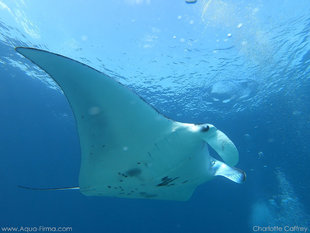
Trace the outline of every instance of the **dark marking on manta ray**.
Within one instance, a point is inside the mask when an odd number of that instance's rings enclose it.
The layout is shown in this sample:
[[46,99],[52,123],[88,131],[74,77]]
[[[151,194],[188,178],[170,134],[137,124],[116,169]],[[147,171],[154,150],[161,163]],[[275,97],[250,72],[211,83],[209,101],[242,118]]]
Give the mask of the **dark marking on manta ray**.
[[118,175],[119,175],[126,178],[129,176],[123,173],[119,172],[118,171]]
[[110,190],[111,186],[110,185],[107,186]]
[[148,198],[152,198],[158,196],[155,194],[151,194],[144,192],[140,192],[139,194],[143,197]]
[[131,177],[135,176],[139,176],[141,174],[142,170],[139,168],[134,168],[129,170],[125,173],[125,174]]
[[188,180],[186,180],[181,183],[184,184],[188,182]]
[[164,176],[161,180],[163,181],[160,183],[156,185],[159,186],[166,186],[175,185],[170,183],[173,182],[175,180],[179,178],[180,177],[170,178],[167,176],[165,178]]
[[142,162],[137,162],[138,165],[142,164],[140,163]]
[[150,152],[148,152],[149,157],[152,157]]

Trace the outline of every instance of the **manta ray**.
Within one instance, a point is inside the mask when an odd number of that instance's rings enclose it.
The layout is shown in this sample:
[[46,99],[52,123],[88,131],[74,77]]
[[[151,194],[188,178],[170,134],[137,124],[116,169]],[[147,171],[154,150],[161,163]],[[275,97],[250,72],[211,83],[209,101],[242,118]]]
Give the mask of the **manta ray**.
[[[140,97],[136,93],[107,75],[87,65],[55,53],[33,48],[17,47],[16,51],[21,54],[43,70],[59,85],[66,97],[72,109],[75,119],[80,142],[81,154],[81,164],[79,176],[79,186],[71,189],[79,189],[82,194],[89,196],[107,196],[125,198],[135,198],[173,200],[185,201],[189,199],[197,186],[210,180],[216,176],[223,176],[237,183],[244,183],[246,176],[244,172],[234,167],[238,163],[239,153],[232,141],[212,124],[195,124],[178,122],[164,116]],[[209,155],[208,145],[212,147],[223,161],[218,160]]]

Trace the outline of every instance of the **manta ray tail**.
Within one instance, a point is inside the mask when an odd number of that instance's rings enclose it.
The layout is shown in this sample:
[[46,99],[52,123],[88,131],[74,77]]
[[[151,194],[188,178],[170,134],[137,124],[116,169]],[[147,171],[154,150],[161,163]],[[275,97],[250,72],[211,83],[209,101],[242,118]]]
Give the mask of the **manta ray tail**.
[[19,188],[30,190],[43,191],[54,191],[58,190],[56,191],[69,190],[78,190],[81,188],[77,186],[75,187],[69,187],[53,188],[39,188],[26,186],[18,185]]

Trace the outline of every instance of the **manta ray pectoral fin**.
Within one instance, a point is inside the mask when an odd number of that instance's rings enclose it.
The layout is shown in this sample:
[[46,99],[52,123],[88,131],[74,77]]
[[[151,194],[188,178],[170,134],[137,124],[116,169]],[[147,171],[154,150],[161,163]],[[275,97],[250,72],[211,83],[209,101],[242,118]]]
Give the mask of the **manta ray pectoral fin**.
[[211,165],[212,172],[214,175],[215,176],[222,176],[227,178],[237,183],[244,183],[246,179],[246,173],[243,171],[239,169],[232,167],[231,167],[220,161],[214,159],[212,162],[212,167]]
[[239,157],[239,153],[236,147],[233,143],[223,132],[219,130],[214,126],[210,124],[207,125],[202,127],[201,131],[203,139],[218,153],[225,163],[229,165],[230,166],[234,166],[238,163]]

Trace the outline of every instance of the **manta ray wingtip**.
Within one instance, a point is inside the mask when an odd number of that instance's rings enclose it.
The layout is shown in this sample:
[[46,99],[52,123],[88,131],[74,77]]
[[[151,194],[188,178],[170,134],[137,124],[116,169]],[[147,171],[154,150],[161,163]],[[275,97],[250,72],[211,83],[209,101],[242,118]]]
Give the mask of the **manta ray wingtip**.
[[18,46],[20,47],[16,47],[14,48],[16,52],[22,55],[23,56],[24,56],[23,51],[25,51],[30,49],[32,48],[26,47]]
[[20,52],[18,51],[27,47],[18,46],[18,47],[13,48],[16,50],[14,51]]

